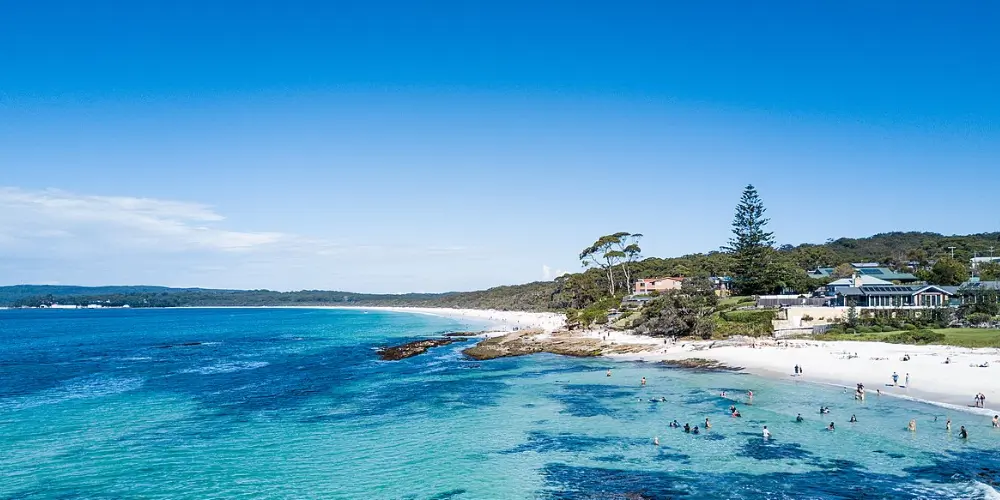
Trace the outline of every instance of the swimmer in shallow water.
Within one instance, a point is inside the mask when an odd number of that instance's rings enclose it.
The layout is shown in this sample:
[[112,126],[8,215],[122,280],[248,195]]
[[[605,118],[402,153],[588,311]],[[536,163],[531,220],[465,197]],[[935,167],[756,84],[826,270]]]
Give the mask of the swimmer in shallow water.
[[691,428],[689,424],[687,422],[684,426],[684,431],[685,433],[689,433],[691,432]]
[[963,439],[967,439],[968,438],[968,434],[964,426],[960,426],[960,430],[959,437]]
[[711,428],[711,425],[708,417],[707,419],[706,417],[704,426],[706,430]]
[[771,436],[771,434],[766,425],[763,428],[763,438],[766,440],[770,438]]
[[835,430],[835,426],[834,422],[831,422],[828,427],[829,432],[830,431],[834,431]]
[[951,422],[950,417],[946,422],[946,431],[949,432],[952,430],[951,427]]
[[915,419],[911,419],[907,425],[907,429],[911,432],[915,432],[916,430],[916,423]]
[[695,426],[692,431],[692,434],[699,434],[699,427],[697,426]]
[[654,444],[655,446],[659,446],[660,445],[658,437],[659,436],[655,437],[654,438]]
[[849,422],[852,423],[857,423],[858,421],[855,415],[853,413],[852,415]]
[[804,420],[804,419],[801,414],[802,413],[799,413],[796,418],[796,422],[803,422]]

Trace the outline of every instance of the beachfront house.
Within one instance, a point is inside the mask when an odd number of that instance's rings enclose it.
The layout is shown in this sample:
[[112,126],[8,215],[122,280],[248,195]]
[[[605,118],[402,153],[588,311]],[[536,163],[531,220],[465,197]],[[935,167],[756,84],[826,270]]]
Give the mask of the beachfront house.
[[874,286],[878,285],[883,286],[893,286],[892,282],[887,281],[871,276],[856,273],[852,278],[844,278],[833,281],[827,284],[823,289],[824,295],[828,297],[835,297],[838,291],[845,288],[856,287],[860,287],[865,285]]
[[978,278],[974,277],[960,286],[957,292],[961,304],[966,304],[983,303],[987,301],[1000,301],[1000,281],[982,281]]
[[831,305],[843,307],[855,307],[861,309],[890,309],[946,307],[952,305],[952,300],[957,294],[959,287],[947,287],[932,285],[866,285],[862,284],[858,286],[845,287],[837,289],[835,297],[831,301]]
[[[863,276],[867,276],[889,282],[894,283],[905,284],[914,283],[920,281],[916,276],[910,273],[906,273],[898,272],[886,267],[873,267],[871,263],[852,263],[855,272]],[[835,268],[829,267],[824,268],[819,268],[808,273],[808,277],[819,279],[832,279]]]
[[671,290],[680,290],[683,281],[683,277],[662,277],[658,278],[640,279],[635,282],[633,294],[638,295],[647,295],[653,292],[660,293]]

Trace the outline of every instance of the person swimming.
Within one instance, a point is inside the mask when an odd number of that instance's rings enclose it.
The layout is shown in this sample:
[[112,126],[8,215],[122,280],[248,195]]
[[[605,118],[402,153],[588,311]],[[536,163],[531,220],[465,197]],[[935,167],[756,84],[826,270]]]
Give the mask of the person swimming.
[[968,434],[966,429],[964,426],[960,426],[960,432],[959,437],[963,439],[967,439],[968,438]]
[[849,422],[852,423],[857,423],[858,421],[855,415],[853,413],[852,415]]
[[687,422],[684,426],[684,431],[685,433],[689,433],[691,432],[691,428],[689,424]]
[[830,431],[834,431],[835,429],[835,423],[833,422],[831,422],[828,427],[829,432]]
[[606,377],[611,377],[612,375],[612,371],[609,369],[608,368],[606,375]]
[[699,434],[699,427],[697,425],[693,428],[692,433],[693,434]]
[[665,397],[661,397],[660,400],[660,402],[666,402],[666,398]]
[[669,425],[670,427],[675,428],[679,428],[680,426],[680,425],[675,418]]
[[704,426],[706,430],[711,428],[711,425],[708,417],[707,419],[706,417]]
[[729,408],[730,413],[734,413],[736,412],[736,408],[735,405],[731,405]]
[[771,434],[766,425],[764,426],[763,427],[763,437],[765,440],[770,438],[771,436]]
[[659,446],[660,445],[658,437],[659,436],[655,437],[654,438],[654,444],[655,446]]
[[732,415],[732,417],[739,418],[743,417],[739,411],[740,410],[735,410]]
[[915,419],[911,419],[907,425],[907,429],[911,432],[915,432],[916,430],[916,423]]
[[803,422],[804,420],[804,419],[801,414],[802,413],[799,413],[796,418],[796,422]]

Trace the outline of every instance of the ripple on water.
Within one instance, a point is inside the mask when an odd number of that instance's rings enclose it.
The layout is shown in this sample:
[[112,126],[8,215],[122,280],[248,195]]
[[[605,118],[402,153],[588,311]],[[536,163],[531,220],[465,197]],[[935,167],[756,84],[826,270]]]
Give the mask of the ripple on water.
[[144,379],[140,377],[120,377],[107,374],[97,374],[71,379],[59,386],[30,395],[0,400],[0,410],[15,410],[32,408],[45,405],[50,405],[72,400],[105,397],[139,389],[144,384]]

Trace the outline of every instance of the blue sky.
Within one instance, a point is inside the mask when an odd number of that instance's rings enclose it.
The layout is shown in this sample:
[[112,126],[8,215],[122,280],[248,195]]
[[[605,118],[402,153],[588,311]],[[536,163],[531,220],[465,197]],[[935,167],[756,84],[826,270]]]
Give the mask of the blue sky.
[[857,2],[832,5],[638,2],[617,5],[604,2],[500,2],[484,7],[465,2],[191,2],[25,2],[7,7],[0,23],[0,233],[0,283],[134,284],[281,289],[321,288],[376,292],[465,290],[529,281],[580,268],[575,255],[599,235],[620,230],[645,233],[644,253],[661,257],[716,249],[728,239],[732,210],[747,182],[759,187],[779,243],[798,243],[900,230],[966,233],[997,230],[996,193],[1000,193],[1000,124],[999,9],[994,3]]

